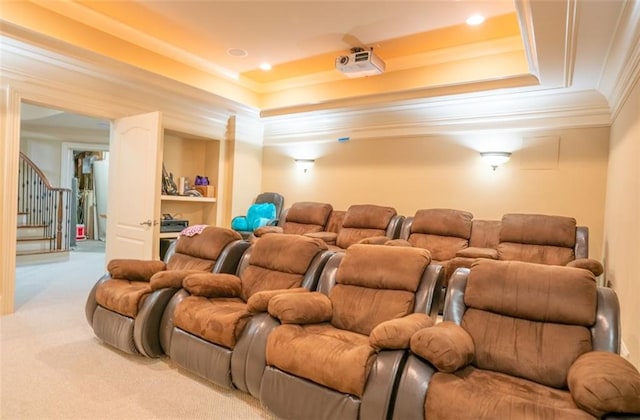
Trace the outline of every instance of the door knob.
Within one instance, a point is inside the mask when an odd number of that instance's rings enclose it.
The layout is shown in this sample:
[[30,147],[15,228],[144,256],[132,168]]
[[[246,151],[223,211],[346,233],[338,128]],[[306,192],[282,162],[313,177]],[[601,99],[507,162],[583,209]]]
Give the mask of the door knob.
[[149,220],[142,222],[138,223],[141,225],[145,225],[150,227],[152,224],[152,222],[149,218]]

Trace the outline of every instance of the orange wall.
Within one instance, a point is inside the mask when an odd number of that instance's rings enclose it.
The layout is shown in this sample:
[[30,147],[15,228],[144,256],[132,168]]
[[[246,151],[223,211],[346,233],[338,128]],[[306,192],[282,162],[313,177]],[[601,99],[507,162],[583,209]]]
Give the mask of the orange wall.
[[[578,224],[590,227],[590,256],[601,259],[603,230],[605,189],[610,130],[602,128],[560,130],[548,133],[518,133],[511,136],[516,145],[511,160],[494,172],[482,162],[478,152],[462,137],[438,136],[404,139],[385,138],[381,139],[353,140],[345,143],[327,143],[264,147],[262,191],[277,191],[285,195],[285,208],[298,201],[319,201],[328,202],[338,209],[346,209],[350,204],[371,203],[394,206],[400,214],[413,215],[417,209],[439,207],[463,209],[472,212],[476,218],[498,219],[506,212],[524,212],[563,215],[576,217]],[[560,136],[557,167],[553,169],[526,169],[517,146],[523,136]],[[296,158],[316,158],[315,166],[306,174],[298,173],[294,163]]]

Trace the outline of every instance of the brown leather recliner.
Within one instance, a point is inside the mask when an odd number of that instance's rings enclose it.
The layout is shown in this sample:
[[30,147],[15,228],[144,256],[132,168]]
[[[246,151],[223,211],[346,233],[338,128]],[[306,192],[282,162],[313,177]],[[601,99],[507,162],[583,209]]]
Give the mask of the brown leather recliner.
[[109,262],[107,274],[98,280],[90,292],[85,307],[85,314],[97,337],[108,344],[128,353],[154,357],[164,354],[159,342],[159,325],[168,301],[182,286],[182,281],[188,274],[202,272],[233,273],[249,243],[241,240],[241,235],[230,229],[209,226],[193,227],[194,231],[202,231],[191,236],[182,235],[170,247],[166,254],[164,261],[152,261],[117,259]]
[[278,226],[266,226],[256,229],[253,233],[254,237],[260,237],[265,234],[270,233],[299,234],[300,235],[313,232],[321,232],[325,230],[326,225],[333,210],[332,204],[315,202],[296,202],[288,209],[283,210]]
[[266,312],[269,300],[277,294],[306,292],[315,288],[322,269],[332,254],[322,241],[297,235],[267,234],[253,242],[244,255],[236,275],[201,273],[186,277],[183,283],[184,288],[175,294],[167,306],[161,324],[161,344],[167,355],[178,365],[218,385],[228,388],[236,388],[257,394],[264,366],[264,351],[254,351],[254,348],[263,349],[255,335],[264,319],[270,317]]
[[588,258],[588,228],[576,226],[576,219],[569,217],[532,214],[504,214],[501,221],[500,241],[497,247],[497,256],[499,260],[512,260],[555,265],[565,265],[588,269],[596,276],[602,275],[603,269],[602,264],[596,260]]
[[[367,204],[351,205],[344,215],[341,225],[335,234],[332,230],[316,233],[309,233],[308,236],[319,238],[326,242],[333,251],[343,251],[352,245],[360,242],[366,239],[370,243],[375,243],[382,244],[389,240],[398,238],[404,220],[404,216],[398,215],[395,209],[391,207]],[[332,229],[336,229],[337,225],[334,221],[332,224]]]
[[271,330],[266,343],[266,358],[267,364],[260,389],[260,402],[269,410],[282,419],[387,419],[396,376],[407,354],[408,340],[413,332],[425,326],[432,325],[437,315],[437,309],[432,304],[433,296],[442,286],[443,276],[442,267],[431,263],[429,251],[417,248],[354,244],[344,252],[336,253],[326,265],[319,283],[318,292],[277,296],[269,302],[268,312],[283,323]]
[[393,419],[579,419],[589,419],[613,412],[640,413],[640,373],[619,355],[619,308],[616,296],[612,289],[598,287],[591,272],[570,267],[537,264],[515,261],[498,261],[479,259],[468,269],[458,269],[450,279],[442,323],[419,331],[410,339],[412,351],[399,382]]
[[452,209],[423,209],[416,211],[414,216],[406,218],[403,224],[400,239],[408,241],[411,246],[427,249],[431,252],[433,262],[444,266],[446,280],[454,272],[449,269],[449,262],[456,257],[457,252],[468,247],[472,229],[473,216],[470,212]]
[[501,222],[500,220],[486,220],[473,218],[471,225],[471,233],[468,247],[458,250],[455,257],[448,262],[449,273],[453,273],[458,268],[470,268],[475,259],[480,258],[498,259],[498,253],[497,248],[499,241]]

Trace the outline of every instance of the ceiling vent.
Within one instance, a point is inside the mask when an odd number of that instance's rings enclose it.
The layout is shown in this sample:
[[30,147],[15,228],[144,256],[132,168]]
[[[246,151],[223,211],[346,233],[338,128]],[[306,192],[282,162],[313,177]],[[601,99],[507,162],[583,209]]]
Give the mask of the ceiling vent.
[[336,69],[343,73],[348,77],[352,78],[382,74],[385,69],[385,63],[370,50],[367,51],[360,48],[354,48],[349,55],[338,56],[335,61],[335,65]]

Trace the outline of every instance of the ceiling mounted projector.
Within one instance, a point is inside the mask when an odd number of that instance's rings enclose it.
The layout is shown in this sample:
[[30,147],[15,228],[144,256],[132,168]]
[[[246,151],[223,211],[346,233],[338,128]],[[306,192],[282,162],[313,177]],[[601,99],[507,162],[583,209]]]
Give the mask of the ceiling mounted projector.
[[382,74],[385,69],[385,63],[370,50],[366,51],[362,49],[353,49],[351,54],[337,57],[335,61],[335,68],[349,77],[353,78],[367,76]]

